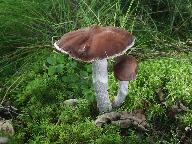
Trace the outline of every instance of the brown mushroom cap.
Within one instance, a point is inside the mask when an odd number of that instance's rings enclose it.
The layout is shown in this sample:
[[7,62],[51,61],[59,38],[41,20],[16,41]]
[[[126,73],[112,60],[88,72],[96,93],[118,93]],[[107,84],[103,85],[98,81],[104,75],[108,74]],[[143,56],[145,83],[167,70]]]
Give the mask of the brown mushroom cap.
[[124,53],[128,49],[132,47],[134,43],[135,37],[128,32],[122,29],[113,27],[102,27],[94,25],[92,26],[87,28],[83,28],[75,31],[64,34],[61,38],[61,39],[56,42],[55,42],[54,46],[60,51],[68,54],[75,59],[78,59],[84,61],[90,62],[96,60],[107,58],[115,57]]
[[135,58],[132,56],[128,56],[122,55],[124,56],[120,56],[117,61],[117,62],[114,66],[114,74],[117,79],[121,81],[128,81],[136,79],[136,75],[138,67],[138,64],[136,58]]

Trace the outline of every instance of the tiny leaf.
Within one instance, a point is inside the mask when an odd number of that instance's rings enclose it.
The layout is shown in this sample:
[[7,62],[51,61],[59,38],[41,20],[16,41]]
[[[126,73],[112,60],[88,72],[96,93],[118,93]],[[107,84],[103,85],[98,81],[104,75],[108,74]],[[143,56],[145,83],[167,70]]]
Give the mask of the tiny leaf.
[[63,71],[64,67],[64,65],[63,64],[59,64],[58,66],[57,64],[56,71],[57,73],[61,73]]
[[56,71],[56,67],[54,66],[50,66],[48,69],[48,75],[54,75]]
[[47,58],[47,60],[48,64],[53,65],[57,64],[56,63],[56,59],[55,58],[50,56],[50,57]]

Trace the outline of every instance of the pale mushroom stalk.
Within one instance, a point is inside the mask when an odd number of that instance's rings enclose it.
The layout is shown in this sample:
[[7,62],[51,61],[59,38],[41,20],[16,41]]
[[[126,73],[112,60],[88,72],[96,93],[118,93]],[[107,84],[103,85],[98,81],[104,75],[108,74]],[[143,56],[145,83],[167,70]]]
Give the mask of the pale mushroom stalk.
[[118,81],[118,93],[114,100],[112,104],[113,109],[114,108],[118,107],[122,105],[128,93],[128,85],[129,81]]
[[110,100],[108,96],[108,78],[107,63],[107,59],[101,59],[103,60],[99,60],[93,61],[92,65],[93,73],[92,78],[93,76],[93,84],[96,94],[97,106],[100,112],[107,112],[112,110],[112,108]]

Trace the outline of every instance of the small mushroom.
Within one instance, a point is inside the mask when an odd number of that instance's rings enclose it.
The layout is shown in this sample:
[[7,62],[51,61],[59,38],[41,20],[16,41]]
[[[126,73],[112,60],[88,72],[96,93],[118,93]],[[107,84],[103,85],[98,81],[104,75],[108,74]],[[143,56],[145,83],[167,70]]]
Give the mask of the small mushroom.
[[97,106],[98,107],[100,112],[104,112],[111,111],[112,109],[111,103],[109,98],[108,95],[108,80],[107,63],[107,59],[109,59],[121,55],[134,45],[135,37],[128,32],[122,29],[113,27],[103,27],[95,25],[93,25],[93,26],[85,28],[80,29],[75,31],[64,34],[64,36],[59,40],[54,43],[55,48],[60,51],[67,54],[73,58],[81,61],[88,62],[92,62],[93,76],[93,85],[95,89],[96,94]]
[[121,106],[125,99],[128,93],[128,85],[129,81],[136,79],[136,75],[138,67],[137,59],[132,56],[127,56],[123,55],[125,56],[120,56],[117,61],[117,62],[114,66],[114,75],[118,80],[119,86],[118,90],[118,94],[117,95],[112,103],[112,107],[116,108],[117,107]]

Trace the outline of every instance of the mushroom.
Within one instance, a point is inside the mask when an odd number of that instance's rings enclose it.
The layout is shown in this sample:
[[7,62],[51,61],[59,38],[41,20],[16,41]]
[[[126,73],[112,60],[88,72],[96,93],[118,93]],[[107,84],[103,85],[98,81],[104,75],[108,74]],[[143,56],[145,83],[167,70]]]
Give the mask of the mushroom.
[[108,95],[108,80],[107,63],[107,59],[119,56],[126,52],[126,51],[134,45],[135,37],[128,32],[122,29],[113,27],[103,27],[95,25],[93,25],[93,26],[85,28],[80,29],[72,32],[67,33],[62,36],[60,40],[56,41],[54,44],[55,48],[60,51],[67,54],[73,58],[81,61],[88,62],[92,62],[93,77],[93,84],[96,94],[97,106],[100,112],[104,112],[111,111],[112,109],[111,103],[109,98]]
[[117,62],[114,66],[114,75],[118,80],[119,87],[118,88],[118,93],[113,102],[112,103],[112,107],[115,108],[121,106],[125,99],[128,93],[128,85],[129,81],[136,79],[136,75],[138,67],[137,60],[132,56],[127,56],[123,55],[118,58]]

